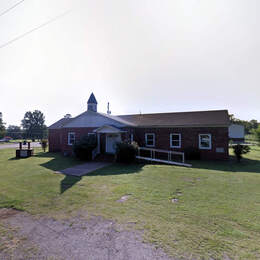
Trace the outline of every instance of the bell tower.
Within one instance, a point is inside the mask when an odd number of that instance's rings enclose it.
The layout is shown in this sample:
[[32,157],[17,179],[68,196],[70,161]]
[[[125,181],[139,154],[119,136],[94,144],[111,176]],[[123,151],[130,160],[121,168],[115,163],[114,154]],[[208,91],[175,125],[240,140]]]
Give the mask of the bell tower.
[[92,92],[88,100],[87,105],[88,103],[88,109],[86,110],[90,111],[97,112],[97,102],[95,97],[93,93]]

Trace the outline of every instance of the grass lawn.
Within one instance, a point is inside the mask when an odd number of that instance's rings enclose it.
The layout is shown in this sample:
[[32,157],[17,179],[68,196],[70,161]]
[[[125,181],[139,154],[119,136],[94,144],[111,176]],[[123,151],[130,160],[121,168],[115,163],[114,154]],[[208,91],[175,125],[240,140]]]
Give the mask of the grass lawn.
[[[233,259],[260,259],[260,147],[252,147],[252,150],[241,163],[237,163],[233,160],[225,162],[212,162],[202,161],[192,162],[193,167],[189,168],[161,165],[133,165],[129,166],[117,164],[108,167],[81,178],[66,177],[53,172],[80,163],[76,160],[71,158],[65,158],[58,154],[50,153],[43,153],[39,150],[33,158],[14,160],[14,149],[0,150],[0,207],[13,207],[24,210],[32,214],[41,214],[59,218],[75,214],[79,211],[85,210],[91,215],[100,215],[145,231],[145,240],[164,248],[171,255],[176,256],[221,259],[226,255]],[[126,194],[130,195],[129,199],[122,203],[116,201]],[[172,203],[173,198],[179,199],[176,203]],[[0,227],[0,237],[2,232]]]

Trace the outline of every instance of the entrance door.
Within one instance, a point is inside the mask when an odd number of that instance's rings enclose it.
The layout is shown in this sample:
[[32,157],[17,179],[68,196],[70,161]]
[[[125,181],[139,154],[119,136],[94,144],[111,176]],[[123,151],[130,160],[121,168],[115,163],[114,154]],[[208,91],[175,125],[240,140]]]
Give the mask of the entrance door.
[[115,154],[116,150],[116,143],[121,141],[121,135],[119,134],[107,134],[106,139],[106,152],[109,153]]

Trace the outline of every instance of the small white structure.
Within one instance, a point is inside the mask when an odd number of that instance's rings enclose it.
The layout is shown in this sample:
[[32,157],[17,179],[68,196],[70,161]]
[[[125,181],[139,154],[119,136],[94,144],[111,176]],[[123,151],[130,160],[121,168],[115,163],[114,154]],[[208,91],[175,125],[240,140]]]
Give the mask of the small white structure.
[[229,127],[229,138],[234,141],[244,141],[245,135],[245,130],[243,125],[231,124]]

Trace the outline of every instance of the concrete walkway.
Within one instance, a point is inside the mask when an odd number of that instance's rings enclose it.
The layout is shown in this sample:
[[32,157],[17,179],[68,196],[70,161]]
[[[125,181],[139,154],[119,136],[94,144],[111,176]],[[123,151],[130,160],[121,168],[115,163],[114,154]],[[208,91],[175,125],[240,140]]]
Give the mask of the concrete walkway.
[[63,173],[61,174],[76,176],[80,177],[85,175],[98,169],[100,169],[110,165],[112,163],[104,162],[90,162],[82,164],[76,166],[59,171],[56,172],[59,173]]

